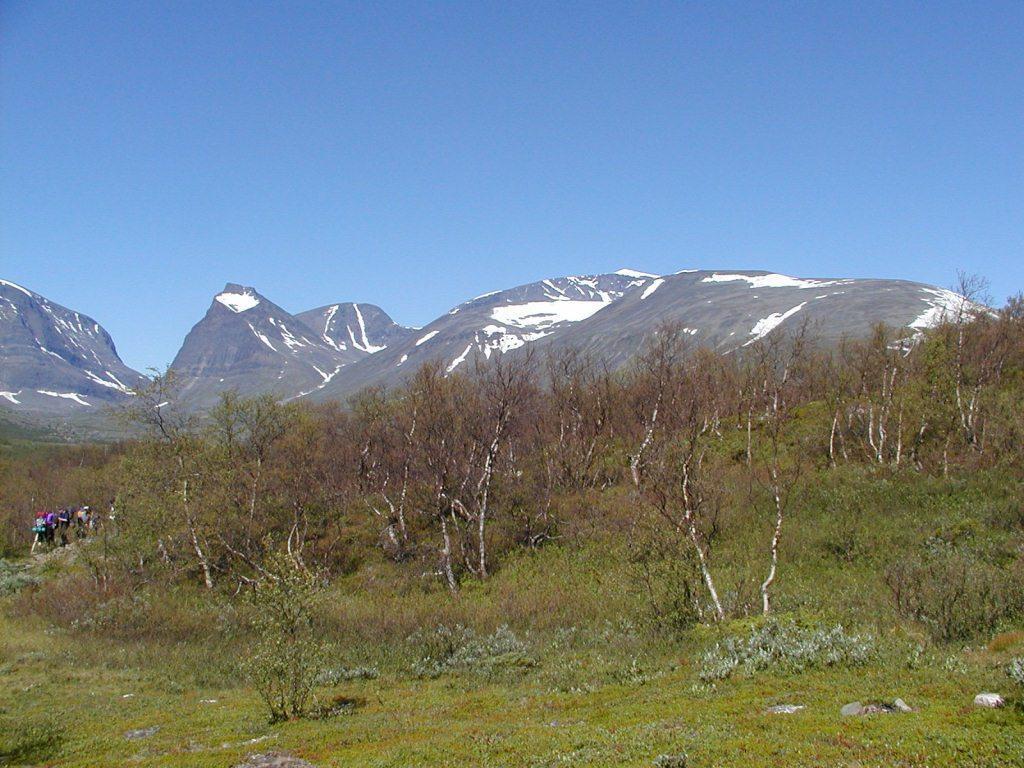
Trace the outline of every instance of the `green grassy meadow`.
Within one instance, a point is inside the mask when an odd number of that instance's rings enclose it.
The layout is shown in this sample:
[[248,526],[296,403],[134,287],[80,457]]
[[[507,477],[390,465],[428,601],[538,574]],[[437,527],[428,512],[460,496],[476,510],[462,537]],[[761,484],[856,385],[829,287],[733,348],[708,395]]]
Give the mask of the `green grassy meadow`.
[[[1004,673],[1009,659],[1024,654],[1024,632],[1013,621],[968,642],[938,643],[919,625],[896,616],[883,579],[884,563],[932,536],[969,536],[975,545],[998,549],[1019,546],[1021,531],[991,522],[1016,502],[1014,485],[981,473],[970,480],[915,479],[898,482],[851,471],[806,491],[796,514],[779,584],[779,614],[806,623],[840,624],[871,636],[874,650],[864,665],[766,670],[706,683],[700,677],[701,654],[724,637],[740,636],[761,621],[753,618],[668,632],[650,626],[618,537],[593,535],[584,546],[553,546],[515,556],[489,581],[468,584],[458,597],[396,565],[369,561],[333,582],[320,606],[320,631],[338,669],[372,671],[343,676],[317,688],[317,717],[271,724],[260,699],[237,671],[248,641],[233,614],[238,602],[229,593],[211,599],[192,586],[144,588],[111,602],[83,605],[75,590],[87,589],[74,553],[43,558],[29,568],[42,580],[0,601],[0,764],[60,766],[234,766],[255,753],[286,752],[321,766],[651,766],[659,755],[687,754],[689,766],[1024,766],[1024,697]],[[473,628],[482,637],[506,625],[516,638],[515,651],[425,675],[417,664],[434,626]],[[739,583],[744,571],[727,564],[757,539],[756,531],[724,543],[716,564],[722,584]],[[915,712],[842,717],[839,709],[849,701],[890,702],[900,696]],[[980,691],[1000,691],[1008,701],[1003,709],[979,709],[971,702]],[[793,714],[770,714],[766,709],[783,703],[806,707]],[[145,738],[126,739],[126,732],[159,727]]]

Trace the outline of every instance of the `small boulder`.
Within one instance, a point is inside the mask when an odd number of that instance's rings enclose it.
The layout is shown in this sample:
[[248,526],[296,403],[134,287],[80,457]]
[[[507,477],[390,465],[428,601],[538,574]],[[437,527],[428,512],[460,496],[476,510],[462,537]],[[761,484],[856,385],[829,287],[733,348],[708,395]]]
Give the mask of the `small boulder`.
[[246,762],[236,765],[235,768],[317,768],[313,764],[301,759],[285,753],[264,753],[250,755],[246,760]]
[[152,726],[146,728],[127,731],[124,735],[125,740],[138,740],[148,738],[156,734],[160,728],[159,726]]
[[768,714],[793,714],[806,708],[804,705],[781,704],[769,707],[764,711]]
[[907,704],[902,698],[896,698],[893,703],[893,707],[897,710],[904,713],[909,713],[914,712],[914,709]]
[[840,711],[841,716],[847,717],[850,716],[857,716],[864,713],[864,707],[860,701],[856,701],[847,704],[842,707]]
[[996,693],[984,692],[978,694],[974,699],[974,705],[978,707],[989,708],[999,708],[1004,706],[1005,702],[1001,695]]

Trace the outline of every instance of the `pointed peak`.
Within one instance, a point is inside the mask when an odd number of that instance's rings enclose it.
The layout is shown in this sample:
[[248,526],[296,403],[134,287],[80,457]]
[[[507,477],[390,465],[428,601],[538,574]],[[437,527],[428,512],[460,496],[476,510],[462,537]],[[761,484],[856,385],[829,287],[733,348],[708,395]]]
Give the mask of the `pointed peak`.
[[253,288],[231,283],[227,283],[223,291],[215,296],[214,300],[235,313],[240,313],[251,309],[259,304],[261,300],[260,296]]

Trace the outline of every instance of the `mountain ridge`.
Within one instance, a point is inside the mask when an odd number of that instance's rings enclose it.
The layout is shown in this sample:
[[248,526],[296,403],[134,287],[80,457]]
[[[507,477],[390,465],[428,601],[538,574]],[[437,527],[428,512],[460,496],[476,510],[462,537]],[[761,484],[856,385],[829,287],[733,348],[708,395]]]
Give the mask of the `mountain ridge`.
[[[230,282],[213,297],[205,314],[188,332],[169,369],[176,376],[183,401],[198,411],[212,406],[223,391],[234,390],[243,395],[270,394],[280,399],[343,400],[365,386],[396,386],[427,361],[438,361],[447,374],[470,368],[474,359],[571,346],[590,352],[614,368],[623,365],[664,321],[677,323],[699,343],[727,353],[807,319],[826,343],[867,334],[879,321],[912,333],[934,324],[963,299],[951,291],[912,281],[862,278],[800,278],[762,270],[684,269],[664,276],[623,267],[611,273],[554,277],[486,293],[456,305],[421,328],[402,327],[378,306],[364,302],[338,302],[295,313],[288,312],[253,287]],[[123,364],[108,333],[85,314],[64,308],[17,284],[0,280],[0,360],[6,363],[0,377],[0,407],[29,412],[72,413],[122,401],[147,378]]]

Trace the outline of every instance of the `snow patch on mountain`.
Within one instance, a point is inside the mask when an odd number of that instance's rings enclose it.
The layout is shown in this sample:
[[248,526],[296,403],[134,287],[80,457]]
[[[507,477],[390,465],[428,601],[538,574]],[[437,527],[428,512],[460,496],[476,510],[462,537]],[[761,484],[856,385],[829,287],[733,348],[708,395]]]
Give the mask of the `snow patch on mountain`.
[[4,391],[0,391],[0,398],[6,399],[12,403],[16,405],[20,405],[20,401],[16,398],[21,394],[22,389],[16,392]]
[[114,389],[128,395],[134,394],[132,390],[125,385],[108,371],[103,372],[113,380],[108,380],[101,377],[89,370],[83,370],[84,374],[90,379],[99,385]]
[[614,274],[622,276],[638,278],[657,278],[661,276],[626,268],[622,268],[615,271]]
[[448,365],[446,369],[446,373],[450,373],[463,362],[464,362],[472,349],[473,345],[472,342],[466,346],[463,352]]
[[35,390],[40,394],[51,397],[58,398],[69,399],[83,406],[89,406],[93,405],[84,400],[82,395],[75,393],[63,393],[45,390]]
[[578,322],[590,317],[610,304],[612,299],[606,300],[576,300],[570,299],[547,301],[537,301],[494,307],[491,313],[491,318],[503,324],[512,325],[520,328],[545,329],[562,322]]
[[551,332],[541,331],[522,333],[513,333],[503,326],[493,325],[486,325],[475,337],[478,347],[488,359],[493,351],[504,353],[523,346],[528,343],[547,336]]
[[264,344],[276,353],[278,350],[273,345],[267,336],[256,329],[252,323],[246,323],[254,335]]
[[336,304],[327,308],[324,314],[325,320],[322,338],[327,345],[338,351],[345,351],[347,348],[344,342],[336,342],[330,335],[330,331],[333,320],[341,305]]
[[439,333],[438,329],[433,331],[429,332],[420,338],[415,342],[415,346],[419,346],[427,342],[434,337]]
[[355,312],[360,333],[361,339],[361,343],[357,341],[351,327],[348,325],[348,331],[353,347],[369,354],[373,354],[385,349],[387,345],[374,345],[369,341],[363,316],[357,303],[353,303],[353,308]]
[[661,278],[656,278],[650,285],[645,288],[640,297],[642,301],[654,293],[665,281]]
[[780,324],[803,308],[807,302],[803,302],[798,305],[782,313],[773,313],[757,321],[750,332],[752,338],[745,344],[750,344],[766,336]]
[[958,315],[977,312],[986,309],[969,301],[965,297],[950,290],[934,288],[921,288],[922,300],[929,306],[908,326],[917,330],[924,330],[938,325],[945,320],[955,319]]
[[12,282],[6,280],[0,279],[0,285],[4,285],[21,292],[32,299],[35,295],[30,291],[19,285]]
[[223,292],[215,296],[215,300],[235,313],[240,313],[253,308],[261,303],[259,298],[250,291],[247,290],[241,293],[233,292]]
[[749,275],[738,273],[716,273],[702,279],[703,283],[718,283],[723,282],[746,281],[754,288],[797,288],[801,289],[818,288],[824,286],[846,284],[850,280],[828,280],[795,278],[790,276],[774,273],[762,275]]

